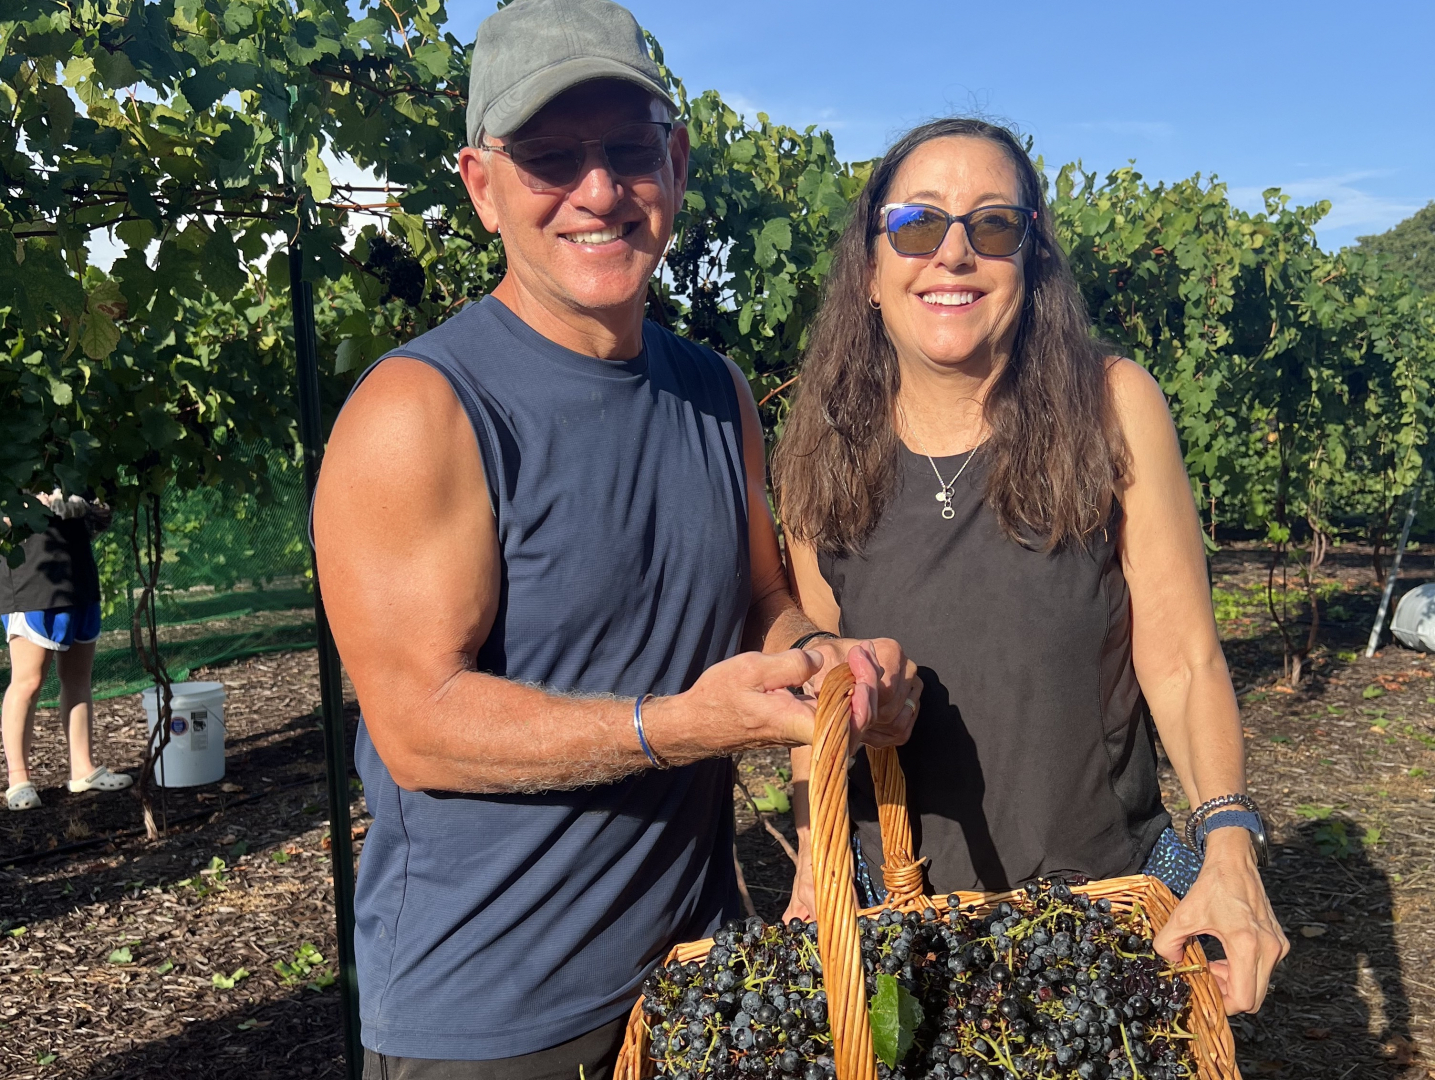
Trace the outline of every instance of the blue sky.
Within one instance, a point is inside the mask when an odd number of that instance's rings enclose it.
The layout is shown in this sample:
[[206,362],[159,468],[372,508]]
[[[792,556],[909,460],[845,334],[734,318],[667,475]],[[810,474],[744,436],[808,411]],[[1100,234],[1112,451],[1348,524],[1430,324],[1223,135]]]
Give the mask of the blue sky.
[[[815,124],[832,130],[840,153],[851,160],[875,156],[903,129],[935,115],[978,111],[1030,134],[1049,165],[1080,159],[1100,173],[1133,159],[1150,180],[1217,173],[1240,206],[1258,210],[1262,189],[1279,185],[1302,204],[1328,198],[1333,206],[1318,235],[1328,249],[1389,227],[1435,197],[1435,0],[1367,0],[1361,3],[1205,0],[1202,4],[1165,0],[965,5],[929,0],[703,0],[629,0],[628,7],[662,44],[669,64],[692,92],[714,88],[737,108],[798,127]],[[494,10],[493,0],[449,0],[451,32],[470,41],[479,21]]]

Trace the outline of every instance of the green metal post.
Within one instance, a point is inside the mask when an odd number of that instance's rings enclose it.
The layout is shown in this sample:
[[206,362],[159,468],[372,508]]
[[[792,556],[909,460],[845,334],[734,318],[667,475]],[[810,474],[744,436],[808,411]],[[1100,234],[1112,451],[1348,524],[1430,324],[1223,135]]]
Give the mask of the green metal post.
[[[358,992],[354,954],[354,862],[352,854],[348,760],[343,712],[342,682],[339,659],[325,613],[316,561],[314,565],[314,597],[327,783],[332,865],[338,945],[339,987],[343,1019],[348,1080],[360,1080],[363,1059],[358,1008]],[[311,506],[317,481],[323,446],[312,285],[303,279],[302,239],[297,237],[288,249],[297,365],[301,441],[303,445],[305,481]]]
[[[360,1036],[359,999],[354,952],[354,863],[352,852],[349,779],[340,662],[324,609],[316,558],[311,548],[322,720],[324,738],[337,941],[338,984],[343,1028],[347,1080],[362,1080],[363,1053]],[[292,132],[288,123],[281,125],[283,171],[301,197],[296,207],[296,226],[288,250],[297,376],[300,429],[308,506],[312,506],[323,450],[323,438],[312,283],[304,277],[303,232],[306,217]],[[297,100],[297,90],[290,88],[291,109]]]

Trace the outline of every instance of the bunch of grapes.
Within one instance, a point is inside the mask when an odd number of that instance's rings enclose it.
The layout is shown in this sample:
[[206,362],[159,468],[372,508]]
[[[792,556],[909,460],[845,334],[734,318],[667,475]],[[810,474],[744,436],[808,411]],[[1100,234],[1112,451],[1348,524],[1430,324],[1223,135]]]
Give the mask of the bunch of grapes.
[[1083,1080],[1176,1080],[1197,1075],[1189,1044],[1194,1035],[1181,1026],[1191,995],[1181,969],[1173,969],[1155,953],[1141,912],[1114,914],[1108,899],[1091,900],[1060,883],[1032,882],[1016,903],[1003,903],[981,920],[967,914],[954,916],[956,942],[945,958],[950,977],[937,1039],[924,1048],[924,1063],[907,1073],[928,1080],[1007,1080],[1012,1077],[1046,1077]]
[[674,1080],[714,1077],[720,1080],[830,1080],[835,1075],[815,924],[793,919],[786,925],[769,925],[750,917],[745,923],[730,921],[714,937],[714,945],[703,962],[671,963],[655,970],[644,984],[644,1010],[652,1035],[651,1052],[660,1073]]
[[[1093,901],[1059,882],[1040,881],[983,917],[957,910],[955,895],[948,914],[884,912],[858,921],[869,1002],[878,993],[878,976],[890,976],[923,1007],[906,1055],[892,1067],[878,1063],[878,1080],[1016,1080],[1030,1077],[1057,1080],[1184,1080],[1198,1073],[1189,1048],[1192,1034],[1182,1026],[1191,993],[1181,974],[1154,953],[1148,927],[1139,910],[1117,915],[1105,899]],[[754,918],[724,925],[705,961],[659,967],[644,984],[646,1020],[652,1033],[651,1053],[659,1074],[673,1080],[831,1080],[835,1075],[815,923],[768,925]]]

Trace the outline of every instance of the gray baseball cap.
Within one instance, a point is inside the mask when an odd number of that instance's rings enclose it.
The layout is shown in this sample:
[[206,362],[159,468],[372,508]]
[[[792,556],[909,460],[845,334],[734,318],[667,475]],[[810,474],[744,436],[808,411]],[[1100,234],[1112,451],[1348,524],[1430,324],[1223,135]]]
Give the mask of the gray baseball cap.
[[500,138],[513,133],[556,96],[576,85],[599,79],[617,79],[639,85],[678,111],[649,52],[640,27],[629,10],[610,0],[516,0],[488,17],[479,27],[472,57],[469,101],[467,109],[467,135],[469,144],[477,147],[481,131]]

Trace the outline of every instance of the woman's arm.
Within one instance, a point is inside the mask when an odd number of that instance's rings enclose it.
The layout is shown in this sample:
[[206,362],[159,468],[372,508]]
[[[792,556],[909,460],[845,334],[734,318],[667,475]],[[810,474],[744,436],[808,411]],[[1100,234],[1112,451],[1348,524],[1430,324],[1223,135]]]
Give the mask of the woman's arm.
[[[1165,749],[1193,807],[1218,795],[1245,792],[1244,743],[1238,707],[1216,631],[1199,522],[1174,425],[1159,386],[1145,370],[1130,360],[1118,360],[1108,370],[1114,405],[1129,453],[1126,472],[1117,486],[1124,513],[1120,542],[1124,570],[1131,596],[1134,668]],[[1253,1011],[1263,1002],[1272,969],[1290,948],[1265,896],[1249,834],[1241,828],[1224,828],[1211,833],[1200,877],[1156,940],[1158,952],[1175,962],[1191,936],[1207,932],[1221,940],[1229,959],[1211,964],[1229,1013]]]

